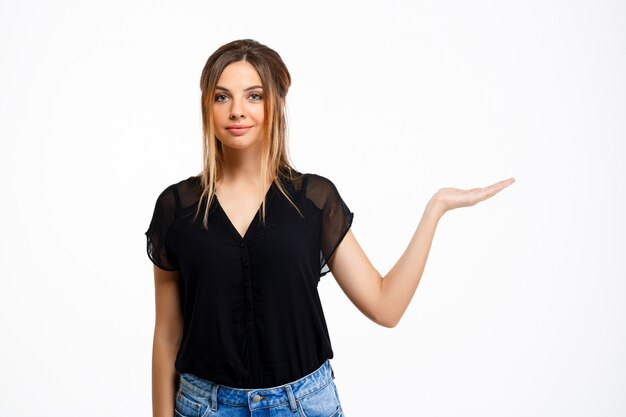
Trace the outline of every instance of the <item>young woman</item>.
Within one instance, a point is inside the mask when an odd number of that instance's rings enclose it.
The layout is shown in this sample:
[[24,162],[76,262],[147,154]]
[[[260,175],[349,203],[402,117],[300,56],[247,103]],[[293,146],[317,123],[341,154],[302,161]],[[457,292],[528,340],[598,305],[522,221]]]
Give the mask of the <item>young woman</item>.
[[365,316],[384,327],[395,327],[408,306],[420,280],[439,218],[448,210],[473,205],[496,194],[515,180],[510,178],[487,187],[468,190],[442,188],[433,195],[406,250],[384,279],[370,262],[350,229],[353,215],[331,180],[316,174],[298,172],[289,161],[285,138],[285,99],[292,79],[279,54],[254,40],[238,40],[219,47],[208,59],[201,76],[204,155],[203,172],[166,187],[157,199],[151,223],[146,233],[148,254],[154,265],[156,316],[153,349],[152,386],[154,416],[277,416],[331,417],[344,415],[330,362],[333,352],[317,288],[320,278],[331,271],[344,293]]

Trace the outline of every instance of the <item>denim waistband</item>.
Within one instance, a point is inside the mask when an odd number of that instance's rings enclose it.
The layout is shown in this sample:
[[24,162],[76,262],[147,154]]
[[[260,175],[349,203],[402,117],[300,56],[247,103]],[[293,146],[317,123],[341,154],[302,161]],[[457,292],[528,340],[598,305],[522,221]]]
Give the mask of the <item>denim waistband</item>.
[[199,395],[210,398],[211,408],[215,410],[218,402],[235,406],[247,406],[251,410],[289,403],[295,410],[295,399],[311,394],[325,387],[334,377],[334,372],[328,358],[317,370],[295,381],[275,387],[251,389],[235,388],[215,383],[188,373],[181,374],[180,383],[184,388],[192,391]]

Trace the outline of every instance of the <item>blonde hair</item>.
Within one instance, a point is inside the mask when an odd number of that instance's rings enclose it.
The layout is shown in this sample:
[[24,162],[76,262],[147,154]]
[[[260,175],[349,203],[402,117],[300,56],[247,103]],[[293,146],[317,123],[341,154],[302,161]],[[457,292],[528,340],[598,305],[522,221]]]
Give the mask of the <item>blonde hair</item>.
[[[251,64],[259,74],[264,92],[264,108],[265,116],[263,126],[264,137],[260,170],[260,178],[267,178],[270,172],[273,182],[281,192],[303,217],[303,215],[284,189],[279,179],[293,180],[295,169],[290,161],[286,144],[287,126],[285,111],[285,98],[291,83],[291,77],[279,54],[270,48],[252,39],[244,39],[227,43],[216,50],[207,60],[200,79],[203,135],[203,169],[200,174],[202,191],[196,212],[197,218],[203,201],[207,202],[203,218],[203,227],[208,230],[208,216],[212,201],[215,196],[215,183],[223,174],[223,151],[221,142],[216,138],[213,116],[214,97],[218,80],[226,66],[234,62],[245,61]],[[261,203],[262,221],[265,222],[265,197]]]

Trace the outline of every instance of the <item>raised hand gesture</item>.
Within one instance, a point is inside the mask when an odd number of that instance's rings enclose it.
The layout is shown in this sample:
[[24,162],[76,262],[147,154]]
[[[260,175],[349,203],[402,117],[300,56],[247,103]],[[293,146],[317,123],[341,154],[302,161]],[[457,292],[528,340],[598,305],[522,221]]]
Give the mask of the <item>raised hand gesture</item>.
[[431,205],[437,209],[442,214],[449,210],[462,207],[474,206],[476,204],[493,196],[514,182],[515,178],[511,178],[494,183],[486,187],[480,188],[474,188],[466,190],[462,189],[448,187],[439,189],[433,196],[431,200]]

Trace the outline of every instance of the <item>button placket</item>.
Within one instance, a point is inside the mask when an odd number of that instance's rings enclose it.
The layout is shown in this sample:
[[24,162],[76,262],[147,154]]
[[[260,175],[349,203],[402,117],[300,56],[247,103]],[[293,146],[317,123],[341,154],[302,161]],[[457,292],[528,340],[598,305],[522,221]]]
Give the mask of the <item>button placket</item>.
[[241,258],[242,262],[243,270],[246,304],[246,325],[249,330],[254,330],[253,321],[253,317],[254,313],[253,308],[253,299],[252,288],[249,253],[248,248],[245,241],[243,239],[240,244],[241,252]]

